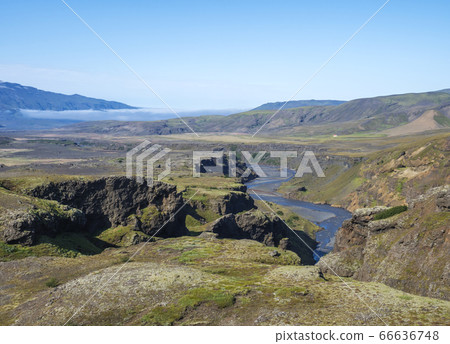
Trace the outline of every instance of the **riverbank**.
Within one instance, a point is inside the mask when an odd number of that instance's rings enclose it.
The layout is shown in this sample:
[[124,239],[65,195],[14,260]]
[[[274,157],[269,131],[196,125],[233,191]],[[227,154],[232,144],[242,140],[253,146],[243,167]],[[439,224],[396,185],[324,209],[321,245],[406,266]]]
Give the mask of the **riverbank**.
[[345,220],[351,218],[351,213],[345,209],[325,204],[320,204],[290,199],[285,197],[277,191],[281,184],[293,178],[296,172],[292,170],[287,170],[287,177],[280,177],[279,168],[268,166],[261,166],[267,176],[258,178],[246,183],[249,193],[253,198],[258,199],[257,195],[265,201],[272,202],[287,207],[298,215],[303,217],[318,225],[323,229],[316,233],[316,239],[319,243],[316,249],[316,253],[320,256],[327,254],[333,249],[336,232]]

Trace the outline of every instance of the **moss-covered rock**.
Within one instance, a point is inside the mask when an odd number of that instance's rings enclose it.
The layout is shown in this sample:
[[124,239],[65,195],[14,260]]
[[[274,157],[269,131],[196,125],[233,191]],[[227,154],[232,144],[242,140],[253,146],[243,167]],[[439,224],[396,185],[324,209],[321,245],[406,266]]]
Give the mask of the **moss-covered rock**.
[[228,214],[218,219],[207,226],[205,231],[214,233],[220,238],[245,239],[250,239],[258,241],[268,246],[275,247],[279,247],[285,250],[290,250],[296,253],[301,259],[303,264],[314,264],[314,259],[312,250],[316,247],[317,243],[302,231],[293,232],[280,218],[272,214],[266,213],[254,208],[253,210],[236,214]]
[[365,281],[379,281],[408,292],[450,300],[450,264],[448,257],[450,250],[450,212],[444,207],[440,207],[438,201],[448,196],[450,190],[448,186],[433,189],[411,202],[409,209],[385,219],[378,220],[376,215],[386,213],[386,209],[380,207],[369,209],[362,209],[355,212],[352,218],[344,223],[337,233],[335,245],[332,253],[322,258],[319,265],[323,272],[335,272],[343,276],[350,276]]
[[121,225],[126,226],[131,215],[141,212],[144,220],[142,230],[147,234],[152,234],[160,230],[159,236],[174,236],[188,234],[185,224],[185,212],[176,212],[184,204],[181,194],[176,192],[176,187],[168,184],[157,182],[150,186],[145,182],[139,183],[134,179],[122,177],[109,177],[92,180],[74,180],[37,186],[28,193],[32,196],[43,199],[52,200],[79,209],[85,213],[87,220],[87,228],[90,232]]

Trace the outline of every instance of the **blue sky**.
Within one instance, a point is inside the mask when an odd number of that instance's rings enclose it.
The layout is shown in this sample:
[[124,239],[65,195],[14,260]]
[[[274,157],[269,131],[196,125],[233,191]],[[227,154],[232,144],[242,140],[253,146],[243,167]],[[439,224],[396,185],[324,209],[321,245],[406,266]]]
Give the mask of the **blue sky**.
[[[385,0],[355,1],[186,1],[66,0],[171,106],[179,109],[250,108],[269,101],[287,100],[342,43],[383,4]],[[0,1],[0,80],[20,83],[56,92],[73,93],[125,102],[131,105],[160,108],[165,106],[58,0]],[[450,48],[450,1],[392,0],[295,99],[350,99],[388,94],[435,90],[450,87]]]

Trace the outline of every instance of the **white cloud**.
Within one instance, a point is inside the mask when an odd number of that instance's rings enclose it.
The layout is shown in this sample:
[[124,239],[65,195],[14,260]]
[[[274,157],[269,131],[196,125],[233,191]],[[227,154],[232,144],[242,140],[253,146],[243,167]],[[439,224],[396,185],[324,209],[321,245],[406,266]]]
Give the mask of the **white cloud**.
[[[141,108],[137,109],[109,110],[77,110],[55,111],[28,110],[22,109],[21,112],[26,116],[32,118],[59,119],[65,119],[87,121],[109,120],[130,121],[153,121],[174,118],[178,117],[174,113],[167,109],[161,108]],[[183,117],[189,116],[208,115],[224,115],[242,111],[237,109],[221,110],[200,110],[190,111],[176,110],[179,115]]]

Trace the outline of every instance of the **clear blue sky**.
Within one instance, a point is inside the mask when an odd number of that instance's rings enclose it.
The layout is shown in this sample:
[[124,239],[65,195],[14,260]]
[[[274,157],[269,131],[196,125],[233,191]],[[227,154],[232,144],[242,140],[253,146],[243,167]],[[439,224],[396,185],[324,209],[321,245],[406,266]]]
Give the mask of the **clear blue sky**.
[[[206,1],[66,0],[171,106],[179,109],[240,108],[253,107],[265,102],[287,100],[320,65],[366,20],[383,4],[385,0],[273,1]],[[20,83],[48,90],[71,94],[75,93],[126,102],[132,105],[151,107],[165,107],[135,77],[59,0],[16,0],[0,1],[0,80]],[[392,0],[295,99],[350,99],[387,94],[435,90],[450,87],[450,1]]]

